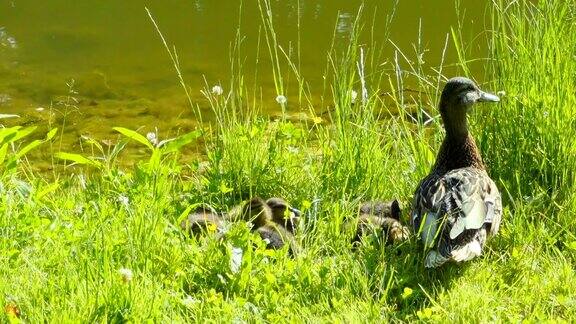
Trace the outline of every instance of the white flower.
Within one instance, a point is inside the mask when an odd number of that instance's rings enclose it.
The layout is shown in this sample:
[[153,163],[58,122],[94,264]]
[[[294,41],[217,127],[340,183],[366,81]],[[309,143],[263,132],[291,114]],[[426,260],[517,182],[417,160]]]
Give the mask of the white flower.
[[189,295],[186,296],[186,297],[181,300],[182,304],[187,307],[192,307],[196,302],[197,304],[198,300]]
[[506,92],[502,90],[497,92],[497,96],[502,97],[506,96]]
[[544,111],[543,115],[546,119],[547,117],[548,119],[549,113],[548,111]]
[[122,268],[118,270],[118,271],[121,276],[123,281],[126,283],[130,282],[133,278],[133,274],[131,269],[126,268]]
[[125,206],[128,207],[129,203],[129,198],[123,195],[119,195],[117,199],[119,203],[120,203]]
[[211,90],[212,94],[216,95],[218,96],[223,94],[223,88],[221,86],[217,85],[213,86]]
[[350,93],[351,103],[355,103],[357,98],[358,94],[355,90],[351,90]]
[[84,213],[84,208],[83,206],[79,204],[78,206],[77,204],[74,210],[74,212],[76,215],[80,215]]
[[286,104],[287,100],[287,98],[283,95],[279,95],[276,97],[276,101],[280,104],[282,105]]
[[158,144],[158,138],[156,132],[151,132],[147,133],[146,137],[149,141],[149,142],[155,146],[159,145]]

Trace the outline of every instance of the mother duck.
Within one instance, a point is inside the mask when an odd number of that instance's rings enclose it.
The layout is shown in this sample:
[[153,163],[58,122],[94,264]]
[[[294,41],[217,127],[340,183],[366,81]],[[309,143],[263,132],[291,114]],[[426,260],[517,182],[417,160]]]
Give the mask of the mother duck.
[[457,77],[449,80],[445,86],[441,96],[439,108],[446,132],[445,137],[431,172],[420,183],[415,192],[411,217],[415,232],[419,234],[426,248],[430,249],[425,260],[425,267],[430,268],[438,267],[449,261],[461,262],[470,260],[481,253],[487,237],[495,235],[498,231],[502,213],[501,196],[494,182],[487,173],[479,151],[473,138],[468,131],[467,113],[476,102],[499,102],[499,97],[480,90],[472,80],[462,77]]

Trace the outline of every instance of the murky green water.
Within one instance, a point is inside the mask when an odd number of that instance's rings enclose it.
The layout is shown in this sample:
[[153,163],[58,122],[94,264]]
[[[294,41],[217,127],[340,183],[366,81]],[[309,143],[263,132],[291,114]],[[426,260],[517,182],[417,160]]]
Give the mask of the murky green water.
[[[112,126],[120,126],[147,131],[158,127],[161,133],[172,133],[193,128],[195,121],[167,54],[144,8],[148,6],[169,42],[177,48],[184,76],[194,100],[202,109],[207,109],[207,104],[200,92],[204,85],[204,77],[210,86],[220,83],[224,86],[228,83],[230,67],[229,61],[230,46],[240,25],[246,57],[245,74],[250,75],[258,68],[258,82],[264,98],[272,102],[275,95],[264,44],[260,44],[260,62],[255,64],[261,20],[256,0],[244,1],[240,12],[240,0],[165,0],[161,1],[127,0],[118,1],[110,0],[1,0],[0,8],[0,113],[20,114],[22,122],[44,125],[51,122],[56,126],[63,124],[63,113],[68,112],[66,120],[67,142],[76,144],[83,133],[101,139],[113,136]],[[328,50],[335,31],[337,42],[345,43],[361,0],[273,0],[274,21],[280,42],[286,49],[297,44],[298,24],[300,20],[301,56],[301,71],[310,85],[313,94],[322,92],[322,79]],[[457,27],[457,16],[453,1],[401,0],[392,23],[391,38],[404,51],[411,52],[421,24],[422,44],[427,50],[426,61],[431,67],[439,64],[446,37],[452,27]],[[460,12],[470,29],[463,32],[471,38],[483,29],[486,1],[463,1]],[[374,30],[376,35],[383,35],[386,16],[391,13],[394,1],[366,1],[366,25],[376,16]],[[386,48],[385,60],[392,61],[393,46],[382,38]],[[455,61],[453,47],[448,47],[447,62]],[[278,107],[270,104],[272,110]],[[50,107],[54,110],[51,118]]]

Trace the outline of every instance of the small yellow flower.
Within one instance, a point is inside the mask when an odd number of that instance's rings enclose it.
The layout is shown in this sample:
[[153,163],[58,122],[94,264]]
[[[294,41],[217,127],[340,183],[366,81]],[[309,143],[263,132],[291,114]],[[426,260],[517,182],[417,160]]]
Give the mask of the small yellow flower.
[[317,117],[313,117],[312,120],[314,123],[315,124],[320,124],[324,121],[323,120],[321,117],[315,116]]
[[433,312],[431,308],[425,308],[422,310],[417,311],[417,314],[418,318],[422,320],[431,318],[433,314]]
[[19,318],[21,314],[19,307],[15,304],[15,303],[11,302],[5,305],[5,312],[8,317],[17,318]]
[[401,296],[403,298],[401,299],[406,299],[412,295],[413,291],[411,288],[407,287],[405,287]]
[[206,226],[206,228],[208,231],[208,233],[215,233],[218,228],[219,227],[215,225],[217,224],[208,224],[208,226]]

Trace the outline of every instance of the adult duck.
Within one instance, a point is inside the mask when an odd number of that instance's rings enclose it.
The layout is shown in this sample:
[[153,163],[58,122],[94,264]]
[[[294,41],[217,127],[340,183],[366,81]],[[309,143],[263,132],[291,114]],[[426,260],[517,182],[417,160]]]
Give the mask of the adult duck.
[[445,86],[441,96],[439,108],[446,132],[445,137],[431,172],[420,183],[415,192],[411,217],[415,232],[419,234],[426,248],[430,249],[426,256],[425,267],[429,268],[438,267],[449,261],[461,262],[470,260],[481,254],[487,237],[495,235],[498,231],[502,213],[501,196],[494,182],[488,175],[479,151],[468,129],[467,113],[476,102],[499,102],[498,96],[481,91],[472,80],[460,76],[449,80]]

